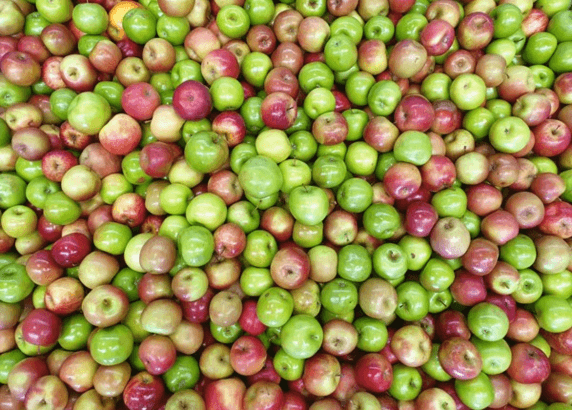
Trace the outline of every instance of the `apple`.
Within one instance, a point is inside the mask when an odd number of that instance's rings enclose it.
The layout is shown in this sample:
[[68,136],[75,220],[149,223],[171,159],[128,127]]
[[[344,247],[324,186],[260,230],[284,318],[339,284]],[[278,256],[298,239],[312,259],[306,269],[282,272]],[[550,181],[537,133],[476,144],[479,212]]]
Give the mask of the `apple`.
[[319,353],[306,360],[304,367],[304,372],[302,378],[307,391],[318,396],[326,396],[334,392],[340,380],[340,363],[334,356],[327,354]]
[[245,397],[246,387],[242,380],[235,377],[213,381],[207,385],[204,392],[204,400],[207,408],[218,408],[222,410],[230,410],[236,408],[236,403],[242,403]]
[[163,380],[144,371],[135,375],[130,379],[125,388],[122,395],[124,403],[129,410],[133,410],[138,408],[145,407],[153,408],[157,407],[162,399],[165,392]]
[[431,350],[431,341],[428,335],[421,327],[412,325],[407,325],[396,331],[391,340],[391,348],[399,361],[407,366],[418,367],[422,365],[428,361]]
[[29,389],[25,399],[25,407],[28,409],[37,409],[46,408],[63,409],[68,401],[68,392],[65,385],[57,376],[51,375],[47,375],[38,379]]
[[282,390],[278,384],[267,381],[257,381],[248,387],[244,393],[243,406],[244,409],[253,410],[259,409],[278,410],[282,408],[284,400],[284,395]]

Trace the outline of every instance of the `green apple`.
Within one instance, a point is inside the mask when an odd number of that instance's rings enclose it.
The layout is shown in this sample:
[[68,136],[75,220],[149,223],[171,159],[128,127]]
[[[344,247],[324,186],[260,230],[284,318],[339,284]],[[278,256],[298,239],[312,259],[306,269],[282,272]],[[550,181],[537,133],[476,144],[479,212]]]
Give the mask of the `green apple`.
[[70,316],[65,317],[62,322],[62,330],[58,342],[63,349],[74,351],[85,349],[90,335],[93,329],[93,327],[85,318],[82,314],[77,313]]
[[186,17],[182,17],[163,15],[158,17],[156,29],[158,37],[166,40],[174,46],[180,46],[184,44],[184,40],[191,29],[190,23]]
[[281,333],[281,346],[288,355],[296,359],[306,359],[311,357],[318,352],[322,344],[323,336],[323,332],[320,323],[313,317],[309,315],[301,314],[291,317],[282,328]]
[[16,175],[8,173],[0,173],[0,209],[7,209],[14,206],[24,204],[26,200],[26,182],[20,177]]
[[231,38],[241,38],[247,33],[250,27],[250,20],[249,15],[245,9],[237,5],[231,4],[227,4],[221,8],[217,15],[216,20],[219,30],[225,35]]
[[384,42],[384,43],[388,43],[394,36],[395,28],[393,22],[386,16],[378,15],[371,18],[365,23],[364,28],[364,36],[368,39],[378,39]]
[[468,326],[472,333],[480,339],[485,341],[494,342],[503,339],[507,334],[509,326],[509,321],[505,312],[499,307],[491,303],[483,302],[472,307],[469,311],[467,318]]
[[508,117],[497,119],[492,125],[489,132],[489,139],[494,148],[501,152],[510,153],[515,153],[523,149],[528,143],[530,139],[530,130],[528,126],[521,118],[511,116]]
[[406,281],[398,286],[396,289],[398,298],[397,307],[395,311],[396,315],[402,319],[408,321],[416,321],[421,319],[427,315],[429,308],[429,304],[427,291],[417,282],[411,281]]
[[415,237],[410,235],[406,235],[400,239],[399,244],[405,255],[406,256],[408,269],[412,271],[418,271],[422,269],[430,258],[432,254],[432,250],[428,241],[424,238]]
[[301,378],[303,374],[304,366],[304,359],[299,358],[295,358],[287,354],[285,350],[282,348],[275,353],[273,360],[273,364],[274,368],[280,377],[285,380],[292,381]]
[[544,293],[560,297],[566,299],[572,296],[572,274],[569,270],[565,270],[555,274],[545,274],[541,276],[543,287]]
[[364,26],[363,21],[361,21],[354,16],[340,16],[333,21],[330,26],[330,30],[331,36],[344,35],[351,39],[354,44],[359,44],[363,37],[364,31]]
[[572,71],[572,41],[568,41],[559,43],[554,53],[550,59],[548,65],[554,72],[558,74]]
[[[346,138],[347,141],[355,141],[361,139],[363,135],[363,132],[369,120],[367,113],[363,110],[354,108],[354,109],[345,110],[342,114],[346,120],[348,124],[348,134]],[[362,105],[367,105],[367,100],[366,103]]]
[[372,256],[373,260],[373,267],[376,273],[382,278],[388,280],[394,280],[403,277],[407,271],[408,259],[403,250],[398,244],[387,242],[376,248]]
[[537,300],[534,305],[535,310],[538,323],[541,328],[552,333],[557,333],[564,332],[572,328],[572,307],[565,299],[552,295],[546,295]]
[[572,10],[561,10],[554,15],[550,20],[549,24],[547,28],[547,32],[555,36],[556,40],[559,42],[572,41],[572,36],[569,31],[570,24],[572,17]]
[[151,333],[144,329],[141,322],[141,315],[146,306],[145,302],[138,300],[130,303],[128,312],[122,323],[128,327],[132,334],[135,342],[138,343],[142,342],[145,338],[151,334]]
[[357,287],[350,281],[341,278],[337,278],[325,284],[320,293],[320,299],[323,307],[335,314],[343,314],[352,310],[357,306],[358,300],[358,294]]
[[27,273],[24,265],[17,263],[10,263],[0,267],[0,301],[7,303],[16,303],[21,301],[31,294],[34,288],[34,284],[29,277]]
[[436,380],[442,382],[448,381],[452,378],[442,367],[438,357],[438,353],[440,345],[441,344],[433,343],[431,352],[431,356],[427,362],[421,366],[421,369],[431,377]]
[[231,77],[219,77],[211,84],[210,91],[213,107],[219,111],[232,111],[240,108],[244,101],[244,92],[239,81]]
[[295,0],[295,6],[296,10],[301,13],[303,17],[316,16],[321,16],[325,13],[327,8],[326,4],[326,0],[318,0],[314,1],[302,0]]
[[548,62],[555,51],[557,47],[558,41],[556,37],[549,32],[540,32],[532,35],[528,40],[522,54],[524,60],[531,65],[536,64],[542,65]]
[[43,176],[42,165],[42,161],[40,160],[31,161],[27,160],[20,156],[16,161],[15,168],[18,175],[28,182],[37,177]]
[[410,39],[414,40],[419,41],[421,32],[428,23],[427,19],[424,15],[420,13],[411,12],[405,14],[397,23],[395,27],[395,37],[397,41],[401,41],[406,39]]
[[272,159],[261,155],[256,155],[247,160],[240,168],[238,175],[239,182],[246,194],[258,198],[263,198],[269,196],[278,192],[283,184],[283,177],[279,167]]
[[338,253],[338,266],[337,270],[340,277],[353,282],[362,282],[369,278],[372,271],[372,261],[366,248],[357,244],[350,244],[341,248]]
[[[337,156],[329,155],[324,156],[319,156],[311,167],[311,178],[320,188],[333,188],[339,186],[344,181],[347,174],[347,168],[343,159]],[[286,193],[288,193],[282,189]]]
[[36,230],[37,222],[37,215],[32,209],[24,205],[16,205],[5,210],[2,214],[0,220],[1,226],[5,233],[13,238],[17,239],[28,235],[32,233]]
[[398,400],[412,400],[416,398],[421,391],[422,387],[422,376],[416,368],[409,367],[397,362],[393,367],[393,379],[390,387],[388,391],[391,396]]
[[388,116],[393,113],[401,99],[401,91],[398,84],[392,81],[386,80],[382,80],[377,82],[370,88],[367,99],[368,101],[368,106],[374,114],[382,116]]
[[395,159],[398,161],[408,162],[418,166],[425,164],[431,158],[431,141],[427,134],[417,131],[404,131],[395,141],[393,150],[394,150]]
[[466,113],[463,119],[463,128],[472,133],[475,139],[479,140],[484,138],[489,135],[490,128],[495,120],[495,115],[488,109],[483,107],[479,107]]
[[378,239],[386,239],[391,238],[400,227],[401,225],[401,219],[399,214],[393,206],[386,204],[379,203],[377,204],[373,204],[367,208],[363,216],[363,224],[368,233]]
[[475,74],[463,73],[455,78],[452,82],[449,89],[450,98],[459,109],[467,111],[474,109],[480,106],[485,102],[486,90],[486,86],[483,80]]
[[278,246],[276,240],[268,231],[262,230],[255,230],[247,235],[246,246],[242,255],[245,259],[247,263],[253,266],[261,268],[265,268],[269,267],[275,254],[278,250]]
[[128,359],[132,352],[134,343],[132,334],[128,327],[122,324],[118,324],[110,327],[98,329],[92,337],[90,343],[90,353],[93,359],[100,365],[109,366],[120,364]]
[[192,267],[199,267],[207,264],[211,258],[214,251],[214,241],[212,233],[206,228],[202,226],[189,226],[181,231],[178,237],[178,248],[182,255],[185,262],[188,265]]
[[61,191],[60,191],[49,194],[46,198],[44,205],[44,215],[49,222],[59,225],[65,225],[70,224],[77,220],[81,215],[81,209],[77,202],[74,201]]
[[124,253],[128,243],[132,237],[131,229],[126,225],[110,221],[99,226],[94,233],[93,238],[94,246],[100,250],[115,255],[120,255]]
[[339,35],[332,35],[324,47],[324,54],[325,62],[333,71],[345,71],[349,69],[357,62],[358,54],[357,48],[353,41],[346,35],[341,34]]
[[108,16],[104,7],[96,3],[81,3],[83,4],[78,4],[73,8],[72,19],[77,28],[87,34],[98,35],[102,33],[107,29],[108,21]]
[[45,0],[36,0],[36,5],[37,11],[46,19],[52,23],[65,23],[69,21],[72,17],[73,7],[71,0],[59,0],[55,1]]
[[431,73],[424,79],[421,85],[421,92],[429,101],[433,102],[439,100],[449,100],[449,90],[452,82],[451,78],[447,75],[443,73]]
[[250,21],[252,25],[262,25],[270,23],[274,15],[276,8],[272,0],[246,0],[244,3],[244,8],[248,14]]
[[225,222],[227,214],[227,208],[225,203],[221,197],[215,194],[207,192],[193,198],[189,203],[186,210],[186,218],[191,225],[201,225],[212,231],[213,231]]
[[366,176],[374,174],[378,158],[378,152],[372,147],[364,141],[356,141],[351,143],[347,149],[345,160],[348,170],[351,174],[361,176]]
[[322,87],[329,90],[334,84],[334,75],[331,68],[326,65],[325,63],[317,61],[306,64],[302,67],[298,75],[299,84],[301,89],[306,93],[308,93],[315,88]]
[[263,324],[269,327],[281,327],[286,324],[292,315],[294,304],[293,299],[290,293],[284,289],[277,287],[271,287],[261,294],[257,303],[256,312],[259,319]]
[[26,356],[23,352],[18,349],[13,349],[0,354],[0,382],[5,386],[8,380],[8,376],[13,367],[18,363],[26,358]]
[[366,316],[362,316],[354,321],[353,324],[358,333],[358,339],[357,348],[366,352],[378,352],[386,346],[388,339],[388,331],[383,321]]
[[570,9],[571,4],[571,0],[537,0],[535,3],[535,8],[538,8],[544,12],[548,17],[552,17],[557,13],[564,10]]
[[536,248],[532,239],[528,236],[524,234],[520,234],[500,247],[500,259],[508,263],[513,266],[518,270],[526,269],[530,267],[534,264],[537,255]]
[[523,16],[519,8],[513,4],[508,3],[499,5],[492,10],[490,14],[494,23],[494,36],[497,38],[505,38],[510,36],[520,28],[523,18]]
[[290,193],[288,204],[292,216],[299,222],[305,225],[316,225],[322,222],[328,214],[329,208],[329,200],[325,191],[321,188],[311,185],[295,187]]
[[211,320],[209,324],[209,329],[214,339],[218,342],[226,344],[231,344],[239,338],[244,332],[239,323],[235,323],[229,326],[223,326],[215,325]]
[[98,94],[91,92],[84,92],[77,95],[70,103],[68,109],[67,118],[70,124],[77,130],[90,135],[97,134],[103,127],[111,117],[111,107],[105,98]]
[[528,304],[536,302],[542,295],[543,291],[543,285],[540,276],[534,271],[530,269],[524,269],[519,271],[520,277],[517,288],[511,295],[517,303],[526,303]]
[[242,272],[239,280],[241,289],[247,296],[258,297],[265,291],[271,287],[274,283],[272,277],[268,268],[261,268],[250,266],[245,269]]
[[512,356],[511,350],[506,340],[502,339],[495,341],[484,341],[476,337],[472,337],[471,341],[477,349],[482,359],[482,371],[488,375],[493,375],[500,374],[507,370],[510,365]]
[[199,380],[200,374],[199,364],[196,359],[192,356],[183,355],[176,358],[173,366],[162,375],[165,385],[170,392],[174,393],[188,389],[193,389]]
[[256,138],[255,147],[259,155],[265,156],[271,159],[277,163],[280,163],[284,161],[290,156],[292,149],[288,136],[284,131],[276,129],[268,129],[270,130],[265,130],[258,134]]
[[125,292],[128,297],[129,301],[132,302],[139,299],[138,290],[138,285],[140,281],[143,276],[143,272],[138,272],[128,267],[122,269],[113,277],[112,284]]
[[467,210],[467,203],[468,201],[467,196],[463,189],[459,187],[450,187],[452,188],[447,188],[436,193],[431,200],[431,203],[440,217],[446,217],[450,216],[460,218],[462,218]]
[[138,44],[144,44],[156,36],[157,17],[150,10],[143,8],[131,8],[124,16],[122,22],[124,31],[128,38]]
[[240,201],[233,204],[228,208],[227,215],[227,221],[232,222],[240,226],[243,231],[248,234],[258,228],[260,223],[260,213],[253,204],[248,201]]
[[488,376],[482,371],[476,378],[469,380],[455,380],[455,391],[463,404],[473,410],[482,410],[488,407],[494,401],[494,388]]
[[346,96],[347,96],[351,103],[360,106],[367,106],[367,97],[370,90],[375,83],[375,79],[372,74],[363,71],[359,71],[351,74],[347,79],[345,85]]

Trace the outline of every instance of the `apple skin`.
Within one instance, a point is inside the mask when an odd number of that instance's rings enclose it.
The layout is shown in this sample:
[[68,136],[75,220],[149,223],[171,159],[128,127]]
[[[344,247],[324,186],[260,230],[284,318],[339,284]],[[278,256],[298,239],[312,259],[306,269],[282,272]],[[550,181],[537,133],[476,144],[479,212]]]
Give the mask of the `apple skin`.
[[135,375],[130,379],[125,388],[122,395],[124,403],[129,410],[133,410],[146,408],[151,409],[157,408],[162,399],[165,392],[165,387],[163,381],[160,377],[152,375],[144,371]]
[[304,371],[302,379],[308,392],[317,396],[326,396],[334,392],[339,383],[341,370],[340,364],[337,358],[332,355],[323,353],[319,353],[306,360],[304,367]]
[[45,309],[35,309],[28,314],[22,323],[22,332],[25,341],[34,345],[41,346],[48,346],[54,344],[58,339],[60,335],[62,324],[60,318],[52,312]]
[[507,374],[514,380],[520,383],[541,383],[545,381],[550,374],[551,368],[548,358],[541,350],[527,343],[519,343],[511,346],[512,358],[511,364],[507,370]]
[[469,380],[474,378],[482,371],[482,359],[476,347],[470,341],[460,337],[454,337],[443,341],[439,349],[439,361],[444,369],[448,374],[456,379],[463,380]]
[[278,384],[268,381],[257,381],[249,386],[244,395],[243,404],[243,410],[281,410],[284,403],[284,393]]
[[360,358],[355,365],[355,377],[358,385],[370,392],[376,393],[380,393],[388,390],[392,383],[393,379],[393,370],[389,361],[382,355],[378,353],[368,353]]
[[432,247],[438,254],[447,259],[452,259],[463,256],[470,246],[470,233],[463,223],[458,219],[454,217],[447,217],[439,220],[433,228],[430,235],[430,239]]
[[295,100],[289,95],[283,92],[275,92],[270,94],[263,100],[261,108],[262,119],[265,125],[272,128],[284,130],[293,125],[297,115],[297,105]]
[[93,388],[93,377],[99,365],[95,362],[88,351],[78,351],[73,353],[67,358],[63,362],[58,373],[59,378],[65,383],[74,391],[81,393]]
[[44,302],[47,309],[59,315],[68,315],[78,310],[81,306],[84,296],[84,289],[81,283],[77,279],[70,277],[63,277],[54,281],[47,286],[44,298]]
[[204,398],[207,409],[234,410],[237,403],[242,403],[245,397],[246,387],[243,381],[237,378],[228,378],[210,382],[206,387],[204,393]]
[[396,75],[397,77],[406,79],[412,77],[419,72],[424,65],[427,59],[427,50],[417,41],[410,39],[405,39],[396,44],[390,53],[388,62],[388,66],[392,73]]
[[64,408],[68,401],[68,391],[65,385],[57,376],[51,375],[46,375],[37,380],[29,389],[24,402],[26,409],[38,409],[44,407],[56,409]]
[[246,335],[237,339],[233,344],[230,351],[230,361],[231,365],[236,372],[244,376],[251,376],[259,372],[263,367],[266,361],[267,355],[264,346],[260,340],[254,336]]
[[31,358],[26,358],[14,365],[7,378],[7,386],[9,387],[11,394],[16,400],[23,401],[29,388],[40,378],[49,374],[49,370],[45,360],[37,357],[29,357]]
[[109,153],[117,155],[126,155],[134,150],[140,143],[142,136],[142,131],[138,122],[132,117],[123,113],[119,113],[112,117],[108,123],[99,131],[99,142]]
[[541,334],[547,341],[552,349],[563,355],[572,355],[572,329],[559,333],[554,333],[541,329]]
[[429,360],[431,352],[431,340],[425,331],[420,326],[412,325],[406,325],[397,330],[391,339],[390,346],[393,352],[401,363],[410,367],[419,367]]
[[300,288],[309,276],[311,264],[308,255],[301,249],[294,247],[279,250],[274,256],[270,268],[271,275],[276,285],[288,290]]
[[151,84],[143,82],[138,82],[127,87],[122,94],[121,101],[122,107],[126,114],[138,121],[143,121],[151,119],[154,111],[161,103],[160,95]]
[[572,376],[557,372],[552,372],[544,384],[543,394],[543,398],[548,401],[553,402],[567,403],[568,404],[572,403]]
[[192,80],[187,80],[179,85],[175,90],[173,97],[173,105],[178,115],[185,120],[190,121],[197,121],[206,117],[212,111],[212,100],[208,88],[200,82]]

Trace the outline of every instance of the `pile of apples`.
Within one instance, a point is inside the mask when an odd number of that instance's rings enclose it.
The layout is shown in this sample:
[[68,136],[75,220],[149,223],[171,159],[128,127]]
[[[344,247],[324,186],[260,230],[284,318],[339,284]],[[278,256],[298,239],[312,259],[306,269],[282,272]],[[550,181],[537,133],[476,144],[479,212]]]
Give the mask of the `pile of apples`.
[[487,409],[572,410],[572,0],[92,0],[0,0],[0,410],[478,410]]

